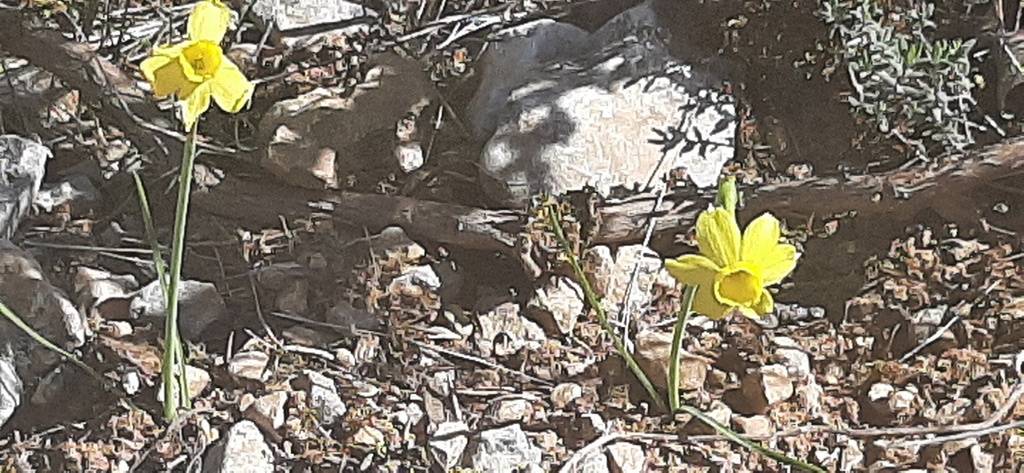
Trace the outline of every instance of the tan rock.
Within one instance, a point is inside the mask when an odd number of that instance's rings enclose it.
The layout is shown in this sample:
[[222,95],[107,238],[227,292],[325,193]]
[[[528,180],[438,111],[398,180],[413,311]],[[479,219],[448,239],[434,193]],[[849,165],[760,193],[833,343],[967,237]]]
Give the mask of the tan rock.
[[748,436],[756,438],[766,438],[774,433],[772,422],[767,416],[761,415],[755,415],[753,416],[736,416],[731,420],[738,430]]
[[374,58],[364,82],[350,95],[345,93],[346,86],[319,88],[294,98],[286,99],[274,104],[260,122],[260,133],[268,143],[266,154],[261,159],[260,164],[272,173],[295,185],[317,189],[339,187],[339,169],[346,170],[360,169],[375,164],[366,160],[364,140],[375,135],[393,135],[397,123],[411,113],[417,116],[425,109],[434,93],[432,85],[417,61],[394,54],[384,54]]
[[[209,385],[211,381],[211,377],[208,372],[200,368],[189,365],[186,365],[186,374],[189,393],[189,398],[193,399],[199,396]],[[157,395],[158,402],[163,402],[163,391],[164,393],[163,383],[161,382]]]
[[[668,331],[644,331],[637,334],[634,339],[636,360],[655,385],[662,388],[667,387],[669,364],[671,356],[672,333]],[[703,387],[709,367],[707,362],[702,358],[681,352],[680,358],[679,381],[680,389],[686,391],[698,389]]]
[[244,417],[252,421],[265,430],[275,430],[279,428],[284,424],[286,411],[285,406],[289,395],[283,391],[275,391],[268,394],[255,398],[249,403],[240,403],[240,408]]
[[639,445],[627,442],[617,442],[608,446],[607,453],[611,473],[643,473],[645,471],[646,458],[643,448]]
[[558,385],[552,390],[551,396],[552,405],[557,409],[564,409],[573,401],[583,395],[583,389],[579,384],[573,383],[563,383]]

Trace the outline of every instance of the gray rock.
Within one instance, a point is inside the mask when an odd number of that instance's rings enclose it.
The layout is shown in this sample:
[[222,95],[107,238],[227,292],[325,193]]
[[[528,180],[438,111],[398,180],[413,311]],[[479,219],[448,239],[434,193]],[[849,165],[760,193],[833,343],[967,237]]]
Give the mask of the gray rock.
[[583,254],[582,263],[584,271],[588,278],[592,287],[600,296],[607,297],[615,269],[615,257],[610,247],[603,245],[598,245],[587,249]]
[[498,115],[494,112],[502,109],[507,102],[512,90],[521,85],[543,64],[553,60],[564,59],[577,55],[586,43],[587,32],[575,26],[550,19],[539,19],[499,31],[479,61],[477,68],[482,76],[480,84],[467,109],[468,123],[477,138],[482,141],[491,136],[497,127]]
[[353,434],[350,440],[354,444],[375,449],[384,447],[387,443],[385,435],[381,430],[368,425],[364,425]]
[[[732,409],[722,401],[713,400],[704,412],[708,417],[722,425],[728,425],[733,414]],[[696,418],[691,418],[689,422],[684,426],[684,431],[689,434],[711,434],[716,433],[713,427]]]
[[257,398],[251,398],[251,402],[246,402],[245,398],[240,404],[240,408],[244,417],[254,422],[265,430],[271,431],[281,427],[284,423],[285,419],[285,407],[288,397],[288,393],[284,391],[275,391]]
[[612,473],[641,473],[645,471],[646,458],[643,448],[637,444],[626,442],[616,442],[608,447],[607,454]]
[[599,450],[593,450],[584,455],[574,470],[579,473],[610,473],[609,463],[605,454]]
[[794,393],[794,386],[788,370],[785,365],[766,365],[759,368],[761,382],[766,400],[770,406],[789,399]]
[[[188,338],[193,338],[199,335],[213,323],[225,317],[227,311],[225,303],[214,284],[207,282],[188,280],[182,280],[179,286],[179,314],[186,314],[179,318],[180,329],[182,334]],[[166,306],[163,291],[158,282],[153,281],[141,289],[135,296],[130,305],[130,310],[134,317],[156,317],[163,318],[166,314]]]
[[[715,184],[723,164],[733,156],[736,121],[734,99],[708,88],[692,92],[686,89],[696,87],[688,68],[671,63],[664,47],[633,40],[614,46],[596,62],[573,63],[550,69],[510,94],[509,109],[483,150],[481,165],[488,195],[504,204],[523,204],[533,195],[540,193],[560,194],[590,186],[606,195],[615,187],[631,187],[635,185],[660,185],[659,177],[670,169],[683,168],[698,187],[708,187]],[[663,156],[661,145],[650,142],[664,137],[651,130],[665,131],[679,125],[681,140]],[[680,73],[670,76],[657,71],[677,66]]]
[[[186,376],[188,385],[189,399],[195,399],[208,387],[211,381],[211,376],[207,371],[201,368],[189,365],[186,365]],[[158,402],[163,402],[164,389],[162,381],[157,392],[157,398]]]
[[418,116],[425,109],[434,93],[433,87],[417,61],[394,54],[385,54],[373,59],[366,80],[348,97],[341,88],[319,88],[294,98],[283,100],[273,105],[260,122],[260,133],[267,144],[267,152],[261,157],[260,165],[272,173],[295,185],[317,189],[339,187],[339,169],[350,171],[383,164],[367,160],[363,141],[382,133],[394,135],[397,123],[409,115]]
[[[592,44],[605,45],[620,41],[645,28],[665,26],[654,9],[654,0],[646,0],[643,2],[626,10],[609,20],[597,30],[590,35],[588,42]],[[678,37],[673,39],[678,41]]]
[[[635,354],[636,359],[655,385],[664,388],[668,386],[668,369],[671,359],[671,346],[673,335],[671,330],[663,331],[652,330],[648,329],[637,333],[634,338]],[[703,358],[686,353],[680,353],[680,359],[679,388],[684,391],[690,391],[703,388],[709,368],[709,363]]]
[[29,120],[29,126],[36,125],[31,118],[41,118],[57,106],[54,102],[58,100],[61,94],[68,92],[52,73],[32,65],[25,61],[18,58],[8,58],[5,62],[5,79],[0,82],[0,107],[7,111],[24,113]]
[[34,199],[34,204],[48,212],[59,206],[67,204],[89,205],[98,202],[100,198],[100,194],[89,178],[83,175],[71,175],[58,182],[43,184]]
[[653,250],[642,245],[628,245],[617,248],[614,263],[605,285],[606,291],[603,303],[610,314],[627,314],[632,318],[639,316],[650,306],[656,286],[671,288],[677,284],[666,271],[662,269],[663,261]]
[[579,384],[573,383],[563,383],[556,386],[552,391],[550,397],[553,406],[557,409],[565,409],[569,404],[583,395],[583,389]]
[[1,135],[0,140],[0,238],[11,238],[18,227],[22,217],[29,211],[41,184],[45,171],[46,162],[52,157],[51,151],[41,144],[15,135]]
[[533,408],[529,400],[522,398],[509,398],[507,399],[499,399],[491,403],[488,408],[487,420],[488,419],[498,425],[528,421],[533,413]]
[[468,442],[467,434],[469,430],[465,423],[456,421],[440,423],[428,443],[429,449],[434,463],[440,467],[442,471],[451,471],[459,465]]
[[545,329],[550,334],[563,335],[572,333],[578,317],[584,313],[584,296],[582,288],[570,278],[562,276],[553,276],[546,281],[544,285],[538,288],[528,304],[527,308],[529,312]]
[[121,374],[120,379],[121,387],[129,396],[133,396],[141,390],[142,386],[142,381],[137,369],[129,369]]
[[341,421],[347,412],[347,408],[338,393],[334,382],[329,378],[315,371],[309,370],[304,370],[303,375],[294,382],[294,387],[306,391],[308,397],[309,407],[313,409],[319,421],[326,426],[331,426]]
[[740,432],[745,434],[750,437],[757,438],[763,438],[771,436],[774,432],[774,430],[771,419],[767,416],[763,415],[755,415],[751,416],[737,416],[733,417],[732,422],[736,429]]
[[267,378],[266,368],[269,363],[269,355],[261,351],[251,350],[237,352],[231,359],[228,364],[228,372],[239,379],[261,382]]
[[298,29],[331,23],[340,23],[365,18],[377,17],[378,13],[374,10],[360,4],[343,0],[258,0],[253,4],[252,11],[259,16],[266,20],[273,20],[277,29],[285,32]]
[[244,420],[233,425],[225,435],[221,442],[210,449],[206,456],[203,467],[203,473],[272,473],[274,469],[274,456],[258,427],[252,421]]
[[472,467],[478,471],[497,473],[532,472],[541,472],[541,462],[542,452],[526,435],[518,424],[514,424],[504,427],[480,432],[471,457]]
[[476,334],[476,344],[485,356],[507,356],[523,348],[532,349],[538,349],[545,338],[543,330],[538,324],[524,318],[520,313],[519,305],[511,302],[502,304],[487,313],[479,315],[478,320],[480,329]]
[[769,412],[770,408],[781,402],[785,401],[792,397],[795,391],[793,382],[789,375],[789,371],[786,366],[779,364],[765,365],[754,371],[748,373],[742,378],[740,390],[743,396],[744,403],[740,407],[745,413],[762,414]]
[[480,159],[486,192],[493,198],[508,205],[522,204],[539,192],[558,194],[591,186],[606,195],[612,188],[661,183],[658,178],[670,169],[684,169],[698,187],[714,186],[724,163],[734,155],[734,135],[737,123],[734,99],[714,88],[717,81],[670,57],[666,46],[653,32],[657,22],[651,2],[647,2],[618,16],[577,46],[580,33],[572,27],[549,21],[525,29],[527,36],[500,44],[484,62],[483,80],[468,112],[482,136],[490,135]]
[[[29,254],[6,240],[0,240],[0,293],[6,306],[36,331],[52,342],[68,350],[73,350],[84,345],[90,333],[85,318],[62,292],[46,280],[37,261]],[[62,360],[57,355],[41,346],[4,318],[0,318],[0,344],[11,350],[19,373],[27,379],[38,377]]]
[[134,276],[130,275],[116,275],[102,269],[81,266],[76,269],[73,281],[75,292],[75,299],[78,306],[88,311],[90,316],[97,316],[105,320],[125,319],[130,317],[129,309],[131,300],[138,284]]
[[402,295],[415,297],[421,294],[423,289],[434,293],[441,288],[441,280],[431,265],[420,265],[406,268],[400,276],[392,280],[389,286],[389,292],[396,295]]
[[24,391],[24,386],[15,368],[15,364],[12,356],[8,353],[0,357],[0,426],[4,425],[10,418],[21,403],[21,397]]
[[811,372],[809,355],[804,351],[796,341],[788,337],[781,337],[776,337],[772,340],[773,344],[777,346],[774,353],[774,358],[788,369],[791,378],[797,381],[801,381],[810,375]]

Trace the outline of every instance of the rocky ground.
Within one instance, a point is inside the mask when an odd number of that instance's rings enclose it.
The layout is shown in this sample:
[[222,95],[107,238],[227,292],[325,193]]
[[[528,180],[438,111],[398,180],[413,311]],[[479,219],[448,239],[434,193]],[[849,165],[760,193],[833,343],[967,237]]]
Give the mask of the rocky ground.
[[[662,259],[693,251],[692,223],[721,174],[737,175],[748,197],[743,222],[770,198],[802,255],[797,270],[776,293],[776,312],[760,320],[692,318],[683,347],[683,400],[762,444],[832,471],[1017,471],[1024,448],[1024,266],[1018,170],[963,195],[883,187],[855,207],[821,215],[784,191],[826,177],[840,207],[847,188],[890,171],[925,176],[942,163],[970,163],[972,154],[922,167],[905,167],[907,150],[862,123],[842,101],[851,88],[829,53],[817,2],[717,2],[680,6],[668,1],[534,2],[319,2],[312,0],[229,2],[241,19],[225,50],[257,85],[252,107],[235,117],[212,111],[204,120],[184,283],[181,329],[187,340],[192,407],[171,423],[162,420],[159,399],[164,309],[130,173],[139,172],[148,186],[163,243],[170,240],[176,153],[182,144],[168,107],[152,101],[136,69],[151,44],[175,38],[191,4],[113,2],[101,8],[39,0],[0,8],[0,168],[4,170],[0,215],[0,298],[37,330],[81,358],[92,372],[61,360],[6,321],[0,322],[0,471],[267,471],[535,471],[635,473],[651,471],[784,471],[777,462],[740,448],[689,415],[660,412],[612,349],[536,205],[536,195],[570,193],[566,228],[594,288],[645,371],[663,389],[680,289],[663,268]],[[656,226],[648,206],[624,217],[599,210],[630,207],[640,195],[652,200],[658,219],[688,224]],[[1022,155],[997,143],[984,156]],[[989,131],[978,144],[1014,142]],[[1018,127],[999,116],[1008,136]]]

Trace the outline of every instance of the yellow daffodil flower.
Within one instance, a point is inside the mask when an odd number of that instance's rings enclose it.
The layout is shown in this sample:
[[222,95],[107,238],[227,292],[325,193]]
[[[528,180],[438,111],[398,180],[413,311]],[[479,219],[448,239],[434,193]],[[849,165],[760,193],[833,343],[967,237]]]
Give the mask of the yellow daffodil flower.
[[156,47],[151,57],[144,60],[140,67],[144,76],[151,85],[156,96],[161,97],[176,95],[182,104],[183,119],[186,129],[191,129],[199,118],[209,107],[211,99],[223,110],[230,113],[236,113],[248,103],[251,98],[254,86],[224,54],[220,44],[232,19],[232,11],[219,0],[202,0],[194,7],[187,24],[188,39],[181,43]]
[[736,311],[748,317],[756,317],[772,311],[774,302],[766,287],[779,283],[795,268],[797,256],[794,245],[779,243],[781,233],[779,221],[769,213],[763,214],[750,223],[741,235],[734,213],[728,209],[719,207],[700,213],[697,222],[697,235],[699,254],[688,254],[666,262],[666,267],[672,276],[683,284],[698,286],[693,303],[693,310],[714,319],[720,319]]

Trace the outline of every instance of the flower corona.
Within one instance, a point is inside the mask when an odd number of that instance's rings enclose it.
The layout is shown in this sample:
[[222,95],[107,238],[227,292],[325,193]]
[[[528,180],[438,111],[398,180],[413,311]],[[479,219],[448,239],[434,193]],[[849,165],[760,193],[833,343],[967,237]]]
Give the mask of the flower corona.
[[733,208],[716,207],[701,213],[697,221],[697,235],[699,254],[687,254],[666,262],[666,268],[674,278],[685,284],[698,287],[693,304],[694,310],[714,319],[720,319],[735,312],[748,317],[756,317],[771,312],[774,305],[773,298],[766,288],[780,282],[795,268],[797,258],[796,247],[779,242],[781,233],[779,220],[769,213],[763,214],[750,223],[741,234]]
[[231,22],[232,14],[229,8],[218,0],[202,0],[194,8],[189,18],[187,27],[188,39],[180,43],[156,47],[152,55],[141,63],[140,67],[144,76],[152,86],[154,94],[159,97],[174,95],[181,101],[183,119],[186,129],[191,129],[199,118],[209,107],[211,99],[223,110],[230,113],[237,113],[250,101],[254,86],[230,59],[225,56],[220,44]]

